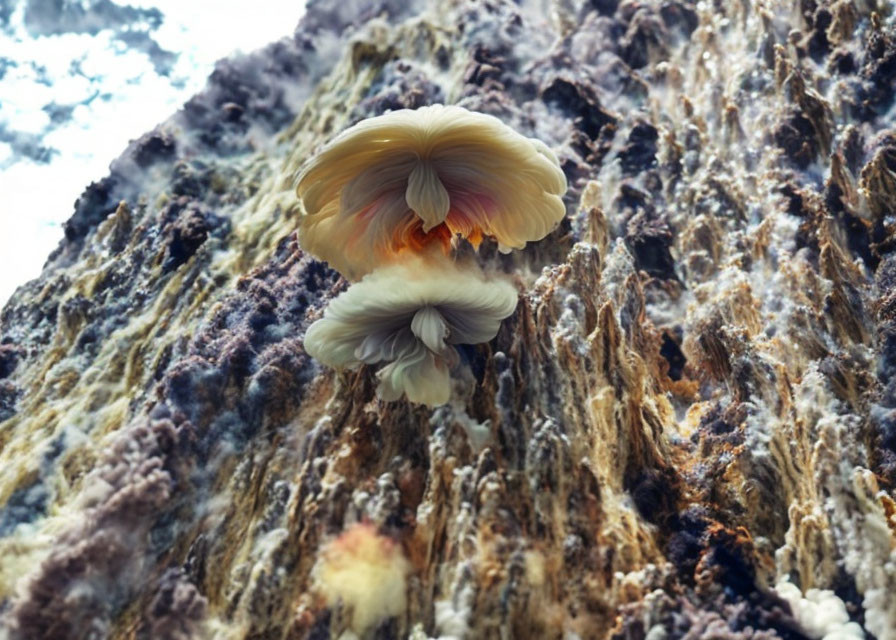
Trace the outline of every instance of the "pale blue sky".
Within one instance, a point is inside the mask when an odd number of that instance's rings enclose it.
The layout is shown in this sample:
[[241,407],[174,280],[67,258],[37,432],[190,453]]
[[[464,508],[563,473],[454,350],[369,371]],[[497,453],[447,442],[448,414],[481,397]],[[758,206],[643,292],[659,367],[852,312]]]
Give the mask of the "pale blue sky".
[[[292,33],[304,10],[304,0],[257,0],[248,13],[246,0],[115,0],[113,6],[106,2],[102,21],[117,4],[130,14],[117,18],[120,28],[96,29],[94,21],[74,32],[40,35],[39,31],[59,30],[56,25],[35,24],[26,13],[27,0],[14,0],[5,4],[14,8],[6,24],[0,11],[0,196],[0,305],[4,304],[17,286],[37,276],[46,258],[62,237],[62,224],[72,213],[74,201],[89,182],[105,177],[109,163],[134,139],[165,119],[202,87],[216,60],[237,51],[250,51]],[[122,19],[129,34],[136,31],[148,34],[141,51],[122,41]],[[162,54],[148,55],[147,42]],[[161,11],[161,25],[154,23],[159,16],[150,9]],[[83,3],[88,7],[99,4],[98,0]]]

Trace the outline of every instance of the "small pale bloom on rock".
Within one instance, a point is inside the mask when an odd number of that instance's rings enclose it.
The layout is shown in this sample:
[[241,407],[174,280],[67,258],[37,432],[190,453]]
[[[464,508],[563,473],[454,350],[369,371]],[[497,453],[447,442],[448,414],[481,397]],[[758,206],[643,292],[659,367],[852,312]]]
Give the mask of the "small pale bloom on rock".
[[323,547],[314,571],[315,588],[324,598],[328,606],[334,607],[341,603],[350,615],[350,627],[355,633],[360,634],[382,621],[402,614],[406,607],[406,581],[410,566],[399,544],[385,536],[378,534],[374,526],[360,523],[351,526],[342,534]]
[[446,258],[429,259],[411,258],[404,262],[379,269],[367,276],[330,302],[322,318],[308,328],[304,343],[306,351],[321,362],[337,368],[354,368],[362,364],[387,363],[379,371],[378,396],[387,401],[397,400],[404,394],[413,402],[434,406],[446,403],[450,396],[450,368],[458,362],[458,355],[453,345],[484,343],[495,337],[502,320],[510,315],[516,307],[518,294],[514,286],[504,279],[489,280],[477,267],[458,267]]
[[494,117],[455,106],[435,105],[414,110],[400,110],[362,121],[340,134],[303,168],[298,177],[297,192],[306,210],[301,229],[302,247],[326,262],[350,279],[356,279],[407,250],[416,251],[433,242],[448,248],[457,237],[467,238],[477,247],[483,236],[494,237],[502,251],[525,247],[526,243],[544,238],[566,214],[561,197],[568,187],[556,156],[540,141],[520,135]]

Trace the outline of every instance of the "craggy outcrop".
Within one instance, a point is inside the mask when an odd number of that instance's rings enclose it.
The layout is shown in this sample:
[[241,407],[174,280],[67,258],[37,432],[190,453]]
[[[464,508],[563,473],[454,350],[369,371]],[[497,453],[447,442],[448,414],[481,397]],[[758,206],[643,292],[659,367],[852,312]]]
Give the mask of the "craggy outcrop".
[[[891,5],[875,0],[818,0],[784,3],[601,0],[401,2],[315,0],[292,37],[219,64],[205,89],[157,129],[136,140],[83,194],[40,278],[19,288],[0,318],[0,634],[13,640],[111,638],[399,638],[802,639],[836,632],[886,640],[896,639],[896,204],[896,41]],[[304,352],[303,332],[347,285],[332,269],[302,253],[294,233],[301,211],[293,190],[297,169],[332,136],[364,117],[444,101],[489,114],[553,147],[569,182],[566,219],[544,240],[506,257],[486,240],[479,261],[512,275],[521,301],[490,344],[462,348],[451,403],[434,409],[375,399],[376,377],[368,367],[338,375]],[[357,536],[401,559],[389,580],[406,579],[406,602],[377,607],[376,559],[364,558]],[[321,595],[318,565],[324,556],[372,584],[339,600],[337,583]],[[815,590],[831,590],[822,616]]]

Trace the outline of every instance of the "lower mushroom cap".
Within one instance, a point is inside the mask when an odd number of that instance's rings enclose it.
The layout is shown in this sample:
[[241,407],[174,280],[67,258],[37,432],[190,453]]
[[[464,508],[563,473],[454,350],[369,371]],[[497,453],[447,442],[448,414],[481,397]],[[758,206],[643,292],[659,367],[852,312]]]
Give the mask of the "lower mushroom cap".
[[450,396],[450,369],[459,359],[453,345],[484,343],[495,336],[502,320],[512,314],[516,306],[518,294],[514,286],[504,279],[488,279],[478,268],[458,266],[446,259],[429,257],[413,259],[374,271],[333,300],[325,311],[324,317],[311,325],[306,332],[304,344],[307,352],[322,363],[338,368],[353,368],[363,364],[389,363],[379,371],[378,395],[385,400],[396,400],[404,393],[411,401],[433,406],[447,402]]

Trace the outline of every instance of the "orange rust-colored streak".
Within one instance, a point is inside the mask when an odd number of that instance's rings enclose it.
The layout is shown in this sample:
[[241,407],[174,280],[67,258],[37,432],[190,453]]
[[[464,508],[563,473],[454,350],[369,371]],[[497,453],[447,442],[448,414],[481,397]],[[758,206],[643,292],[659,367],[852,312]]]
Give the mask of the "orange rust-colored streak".
[[449,248],[452,235],[447,226],[443,223],[435,227],[427,233],[423,231],[422,226],[416,226],[408,239],[408,247],[417,250],[422,249],[435,242],[441,244],[445,249]]
[[881,493],[879,498],[885,513],[887,524],[892,533],[896,534],[896,502],[885,493]]
[[479,247],[483,239],[483,232],[477,225],[468,236],[467,239],[474,248],[478,250]]
[[390,246],[383,257],[388,257],[388,254],[396,255],[406,251],[414,253],[419,253],[434,244],[440,246],[447,256],[450,252],[453,240],[459,235],[466,238],[474,248],[478,249],[484,238],[484,233],[479,226],[475,226],[461,230],[453,228],[450,219],[427,232],[423,232],[422,221],[418,221],[411,226],[399,229],[394,233]]
[[401,229],[392,236],[391,251],[396,254],[406,250],[418,253],[433,243],[439,243],[447,254],[450,247],[452,234],[445,224],[440,224],[427,233],[422,230],[422,221],[418,221],[413,227]]

